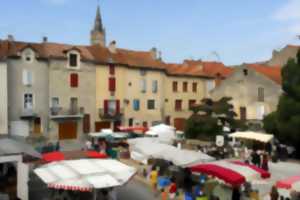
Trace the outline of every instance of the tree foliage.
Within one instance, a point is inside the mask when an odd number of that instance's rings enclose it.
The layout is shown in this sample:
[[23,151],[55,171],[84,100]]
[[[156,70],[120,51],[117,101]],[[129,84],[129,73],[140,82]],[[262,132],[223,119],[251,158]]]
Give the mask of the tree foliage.
[[222,132],[225,125],[231,128],[236,128],[241,123],[234,119],[236,114],[233,110],[233,106],[230,102],[232,98],[224,97],[217,101],[214,101],[211,99],[206,98],[202,100],[200,105],[194,106],[192,109],[193,113],[187,121],[186,124],[186,128],[185,133],[187,138],[194,139],[204,139],[202,138],[208,139],[213,138]]
[[298,151],[298,155],[300,155],[300,51],[298,51],[296,59],[290,59],[287,63],[282,69],[282,87],[283,93],[280,98],[278,106],[276,112],[272,113],[265,117],[264,122],[264,127],[266,131],[275,134],[279,139],[288,144],[292,144],[296,147]]

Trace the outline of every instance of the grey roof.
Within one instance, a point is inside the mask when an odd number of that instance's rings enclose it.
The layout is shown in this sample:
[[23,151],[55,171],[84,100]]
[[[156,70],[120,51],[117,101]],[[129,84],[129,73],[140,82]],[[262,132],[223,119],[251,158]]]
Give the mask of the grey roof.
[[1,138],[0,141],[0,156],[3,155],[7,155],[22,154],[29,155],[34,157],[41,158],[41,154],[36,151],[32,146],[23,142],[18,141],[13,139],[7,138]]

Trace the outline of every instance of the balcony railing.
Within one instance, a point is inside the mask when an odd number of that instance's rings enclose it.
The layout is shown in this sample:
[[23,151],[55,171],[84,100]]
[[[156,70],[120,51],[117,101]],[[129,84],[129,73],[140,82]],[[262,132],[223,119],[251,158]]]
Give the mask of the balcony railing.
[[124,112],[124,108],[119,110],[121,111],[119,112],[118,112],[115,110],[108,110],[106,113],[105,110],[102,108],[100,108],[99,111],[99,117],[103,119],[110,120],[121,120],[122,116],[123,118]]
[[65,108],[59,107],[51,107],[50,110],[50,115],[52,119],[55,118],[82,118],[84,114],[84,108],[82,107],[78,108],[78,107]]
[[23,109],[22,113],[21,114],[21,118],[24,119],[31,119],[37,117],[37,113],[33,110],[35,109],[29,108],[31,109]]

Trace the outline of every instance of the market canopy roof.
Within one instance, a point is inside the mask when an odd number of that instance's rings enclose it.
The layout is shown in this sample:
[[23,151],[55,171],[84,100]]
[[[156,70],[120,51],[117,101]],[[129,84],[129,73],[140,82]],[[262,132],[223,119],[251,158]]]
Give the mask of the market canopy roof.
[[274,137],[273,135],[264,133],[255,132],[249,131],[245,131],[247,132],[236,132],[229,135],[229,137],[236,138],[252,140],[259,141],[265,143],[267,143],[271,141]]
[[131,179],[136,173],[136,169],[128,166],[120,162],[115,160],[101,159],[83,159],[81,160],[74,160],[54,162],[50,164],[47,164],[34,170],[35,173],[51,188],[69,190],[90,191],[93,189],[98,189],[114,187],[123,185]]
[[110,137],[118,139],[124,139],[128,137],[128,134],[127,133],[119,132],[115,132],[103,131],[105,132],[101,132],[89,133],[89,134],[91,137],[102,138],[100,137],[105,138]]
[[4,155],[19,154],[24,154],[29,155],[33,157],[40,158],[42,157],[40,153],[39,153],[30,145],[24,142],[23,142],[8,138],[4,138],[0,139],[0,155]]
[[293,176],[283,180],[277,181],[276,186],[281,189],[282,189],[291,190],[289,189],[295,190],[299,192],[300,192],[300,175],[296,176]]
[[192,172],[203,173],[214,176],[215,177],[224,181],[224,182],[229,184],[233,186],[239,186],[243,184],[247,181],[250,182],[256,180],[269,178],[270,174],[267,172],[252,165],[241,163],[243,162],[241,162],[216,161],[218,162],[213,162],[209,163],[196,165],[191,167],[190,168]]
[[[68,155],[72,152],[67,152],[53,151],[55,152],[51,152],[42,154],[42,159],[43,161],[48,163],[58,161],[67,160],[71,160],[72,158],[72,156]],[[100,153],[96,151],[78,151],[74,153],[76,153],[78,157],[85,158],[98,158],[98,159],[102,158],[107,158],[107,155],[103,153]]]
[[215,159],[203,153],[189,150],[179,149],[173,146],[166,144],[160,143],[157,138],[139,138],[137,139],[133,139],[128,141],[131,150],[132,158],[143,162],[149,158],[162,159],[172,162],[174,165],[184,167],[188,166],[192,164],[199,163],[214,161]]

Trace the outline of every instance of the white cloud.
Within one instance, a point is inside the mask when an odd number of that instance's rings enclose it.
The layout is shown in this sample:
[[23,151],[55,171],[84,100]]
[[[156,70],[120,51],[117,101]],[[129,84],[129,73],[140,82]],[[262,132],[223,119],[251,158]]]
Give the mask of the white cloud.
[[300,0],[287,0],[285,4],[275,12],[274,17],[276,19],[282,21],[299,20],[300,20]]

